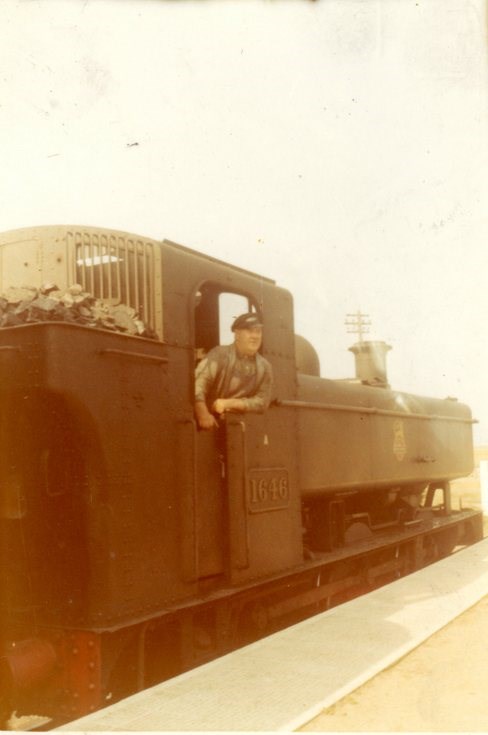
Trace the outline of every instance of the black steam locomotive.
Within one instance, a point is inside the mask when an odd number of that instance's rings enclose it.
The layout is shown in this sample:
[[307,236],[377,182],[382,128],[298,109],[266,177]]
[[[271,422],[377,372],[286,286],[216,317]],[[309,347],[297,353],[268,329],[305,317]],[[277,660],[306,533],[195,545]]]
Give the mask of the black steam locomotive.
[[[78,319],[59,320],[46,310],[46,319],[7,324],[0,332],[0,575],[0,690],[4,719],[12,712],[47,715],[54,723],[72,719],[198,664],[285,625],[429,563],[459,545],[481,539],[481,516],[472,510],[451,510],[449,482],[472,471],[472,420],[469,408],[453,400],[436,400],[392,391],[373,361],[375,343],[361,343],[355,348],[368,373],[351,382],[320,379],[314,349],[294,335],[292,296],[270,280],[170,242],[158,242],[120,232],[92,228],[59,226],[17,230],[0,235],[1,285],[55,283],[60,289],[75,283],[106,303],[125,303],[134,309],[157,339],[99,329]],[[264,415],[228,415],[217,432],[198,432],[193,415],[193,374],[198,358],[223,340],[232,315],[256,309],[264,318],[264,353],[273,366],[275,377],[273,403]]]

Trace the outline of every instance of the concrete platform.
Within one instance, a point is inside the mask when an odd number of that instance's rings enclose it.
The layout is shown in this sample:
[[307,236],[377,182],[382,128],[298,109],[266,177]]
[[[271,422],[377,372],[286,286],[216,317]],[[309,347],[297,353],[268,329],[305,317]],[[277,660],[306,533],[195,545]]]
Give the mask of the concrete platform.
[[95,714],[81,718],[59,729],[66,731],[292,731],[308,722],[323,710],[344,697],[423,642],[456,617],[488,595],[488,539],[415,574],[317,616],[226,656],[131,697]]

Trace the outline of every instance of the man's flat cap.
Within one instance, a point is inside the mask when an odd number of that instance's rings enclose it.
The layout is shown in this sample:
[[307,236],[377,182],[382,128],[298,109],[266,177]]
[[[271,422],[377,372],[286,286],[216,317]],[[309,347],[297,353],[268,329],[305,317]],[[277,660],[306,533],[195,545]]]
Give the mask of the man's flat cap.
[[251,329],[255,327],[262,327],[263,325],[261,318],[255,312],[251,312],[240,315],[236,318],[233,323],[231,329],[233,331],[241,329]]

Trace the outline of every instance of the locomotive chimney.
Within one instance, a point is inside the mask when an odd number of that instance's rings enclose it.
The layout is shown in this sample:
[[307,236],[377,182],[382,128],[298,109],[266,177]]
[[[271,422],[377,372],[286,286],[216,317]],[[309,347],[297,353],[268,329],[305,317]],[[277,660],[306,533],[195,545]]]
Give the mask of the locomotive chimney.
[[389,387],[387,378],[386,365],[386,354],[391,348],[391,346],[382,341],[361,341],[356,343],[348,349],[355,355],[356,378],[367,384],[385,388]]

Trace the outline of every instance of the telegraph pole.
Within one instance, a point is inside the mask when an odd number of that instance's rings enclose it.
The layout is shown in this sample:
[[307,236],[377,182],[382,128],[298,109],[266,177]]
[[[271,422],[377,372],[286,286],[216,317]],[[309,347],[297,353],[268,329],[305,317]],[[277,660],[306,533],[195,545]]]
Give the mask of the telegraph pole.
[[363,335],[369,332],[369,328],[371,325],[371,321],[368,314],[363,314],[359,309],[357,312],[350,314],[346,314],[347,320],[343,323],[348,327],[347,332],[357,334],[359,343],[363,343]]

